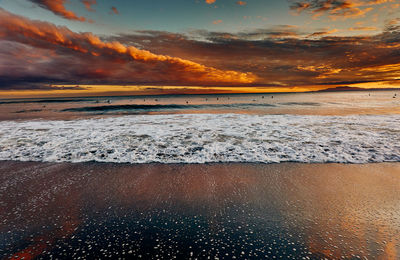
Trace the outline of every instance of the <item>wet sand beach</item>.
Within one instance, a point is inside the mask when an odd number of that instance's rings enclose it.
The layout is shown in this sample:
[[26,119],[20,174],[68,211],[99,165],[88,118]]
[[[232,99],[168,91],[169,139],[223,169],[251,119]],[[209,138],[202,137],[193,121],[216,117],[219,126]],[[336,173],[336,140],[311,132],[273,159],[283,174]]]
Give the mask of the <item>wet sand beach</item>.
[[396,259],[400,258],[400,163],[359,164],[303,164],[297,163],[263,164],[242,163],[226,164],[159,164],[65,163],[46,163],[3,161],[0,165],[0,254],[5,257],[46,258],[134,258],[155,259],[188,258],[251,259],[269,258],[302,259],[341,258]]

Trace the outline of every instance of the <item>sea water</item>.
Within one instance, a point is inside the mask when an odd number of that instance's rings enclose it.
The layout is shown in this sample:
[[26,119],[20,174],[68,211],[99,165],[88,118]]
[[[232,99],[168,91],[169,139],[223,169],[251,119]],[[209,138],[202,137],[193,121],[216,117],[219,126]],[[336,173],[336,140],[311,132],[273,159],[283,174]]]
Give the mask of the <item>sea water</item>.
[[268,163],[291,162],[318,163],[330,162],[347,163],[400,162],[400,99],[393,98],[395,93],[387,91],[371,92],[316,93],[288,94],[166,96],[104,97],[47,99],[1,100],[0,110],[13,119],[0,121],[0,160],[40,161],[53,162],[85,162],[90,161],[124,163],[196,163],[219,162],[255,162]]

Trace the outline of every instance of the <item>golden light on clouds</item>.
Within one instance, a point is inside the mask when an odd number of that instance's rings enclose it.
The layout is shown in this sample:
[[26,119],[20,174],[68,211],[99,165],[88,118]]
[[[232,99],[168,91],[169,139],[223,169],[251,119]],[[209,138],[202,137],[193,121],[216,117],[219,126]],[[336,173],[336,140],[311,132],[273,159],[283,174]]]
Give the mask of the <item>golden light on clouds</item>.
[[[23,17],[12,14],[4,10],[0,9],[0,37],[7,40],[12,40],[33,46],[50,49],[59,48],[68,49],[78,53],[82,53],[102,62],[107,61],[114,64],[120,63],[149,66],[153,71],[155,66],[158,66],[157,75],[149,75],[149,77],[160,77],[160,80],[167,81],[189,81],[208,84],[213,83],[237,83],[241,84],[246,83],[253,83],[257,77],[251,73],[246,73],[229,70],[221,70],[210,66],[206,66],[186,59],[164,55],[155,54],[149,51],[138,48],[134,46],[127,46],[117,41],[107,42],[102,41],[99,37],[91,33],[76,33],[71,31],[65,27],[59,27],[46,22],[33,21]],[[98,69],[92,71],[100,77],[107,77],[114,73],[111,69]],[[125,76],[126,78],[132,77],[135,70]]]
[[[275,92],[308,91],[333,87],[351,87],[357,84],[379,87],[398,87],[400,22],[393,14],[399,3],[393,0],[296,0],[290,1],[290,9],[306,14],[294,16],[286,10],[286,15],[290,18],[309,21],[306,26],[294,22],[285,24],[251,28],[243,25],[260,23],[267,18],[254,13],[254,8],[266,4],[236,0],[228,4],[213,0],[199,0],[192,4],[199,10],[212,14],[206,17],[205,26],[210,29],[196,29],[186,32],[147,29],[111,34],[72,31],[67,25],[62,26],[14,14],[0,7],[0,91],[2,96],[22,94],[69,95],[104,93],[147,93],[172,92],[176,93],[221,92]],[[43,8],[64,19],[89,28],[95,25],[76,22],[89,20],[90,15],[101,10],[109,15],[119,14],[120,5],[102,7],[97,0],[79,0],[76,5],[67,1],[29,0],[35,6]],[[228,29],[232,24],[232,19],[224,13],[227,9],[236,11],[240,21],[237,29]],[[383,14],[388,14],[387,19],[378,23]],[[312,21],[312,16],[324,18]],[[362,14],[373,14],[370,19]],[[278,3],[267,6],[279,7]],[[322,24],[322,20],[331,24]],[[146,86],[155,86],[152,90]],[[348,18],[357,19],[343,21]],[[319,27],[310,24],[317,23]],[[163,86],[177,86],[172,88]]]

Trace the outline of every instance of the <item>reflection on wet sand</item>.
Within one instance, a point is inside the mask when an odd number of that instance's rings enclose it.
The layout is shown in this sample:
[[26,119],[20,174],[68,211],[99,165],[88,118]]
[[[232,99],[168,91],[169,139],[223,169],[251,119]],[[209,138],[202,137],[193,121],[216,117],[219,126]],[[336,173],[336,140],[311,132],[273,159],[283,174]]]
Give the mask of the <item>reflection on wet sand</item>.
[[400,217],[398,213],[400,209],[400,163],[357,165],[325,164],[237,164],[169,165],[152,164],[136,165],[86,163],[82,164],[68,164],[17,162],[0,162],[0,255],[30,258],[37,257],[116,257],[171,258],[175,257],[196,258],[216,257],[221,258],[272,258],[281,256],[287,258],[351,258],[364,257],[378,259],[397,259],[400,255]]

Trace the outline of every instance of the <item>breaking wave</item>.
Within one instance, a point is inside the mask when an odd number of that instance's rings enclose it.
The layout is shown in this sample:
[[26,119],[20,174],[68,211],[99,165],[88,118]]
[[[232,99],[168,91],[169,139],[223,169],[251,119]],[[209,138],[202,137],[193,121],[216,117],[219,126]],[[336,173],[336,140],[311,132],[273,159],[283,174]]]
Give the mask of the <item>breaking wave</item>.
[[264,163],[291,162],[318,163],[328,162],[351,163],[385,162],[400,161],[400,115],[325,116],[279,115],[215,114],[175,114],[173,115],[142,115],[63,121],[3,121],[0,125],[0,160],[42,161],[51,162],[83,162],[90,161],[124,163],[147,163],[151,162],[170,163],[240,162],[260,162]]

